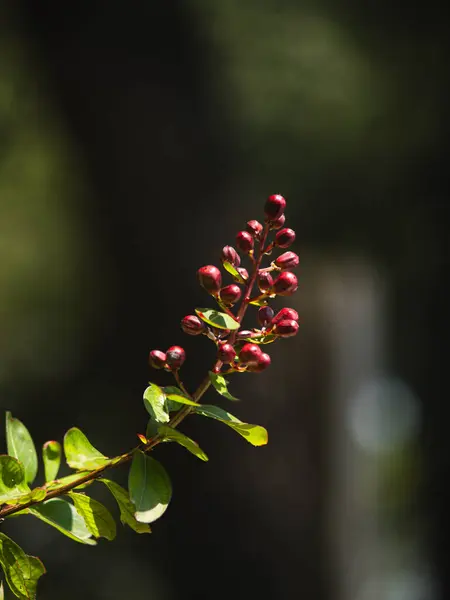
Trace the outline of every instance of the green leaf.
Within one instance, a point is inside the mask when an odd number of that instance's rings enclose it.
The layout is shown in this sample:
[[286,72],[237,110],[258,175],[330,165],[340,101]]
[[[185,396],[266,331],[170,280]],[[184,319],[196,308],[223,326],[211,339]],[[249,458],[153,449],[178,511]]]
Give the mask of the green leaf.
[[180,390],[178,391],[180,392],[172,392],[168,394],[167,395],[167,399],[171,401],[172,402],[193,406],[200,406],[200,405],[188,397]]
[[0,600],[4,600],[4,592],[3,583],[4,582],[0,581]]
[[[77,473],[54,480],[45,484],[45,489],[53,491],[60,488],[72,483],[90,473],[90,471],[78,471]],[[89,482],[81,484],[73,489],[82,489],[93,483],[90,480]]]
[[243,437],[250,443],[255,446],[259,446],[267,444],[268,440],[268,435],[266,429],[260,426],[246,423],[244,423],[226,411],[218,407],[210,405],[203,405],[195,409],[195,413],[221,421],[233,429]]
[[20,499],[29,494],[30,490],[25,480],[25,472],[22,464],[14,457],[7,455],[0,455],[0,505],[4,503],[12,503],[19,502]]
[[41,487],[37,487],[32,490],[30,495],[30,499],[33,501],[40,502],[45,499],[46,495],[47,495],[47,491],[45,488]]
[[177,443],[186,448],[190,452],[196,456],[200,459],[204,461],[208,461],[208,458],[206,454],[199,446],[196,442],[179,431],[171,427],[165,425],[161,425],[158,429],[161,436],[164,438],[163,441],[172,441]]
[[154,384],[150,384],[146,389],[143,397],[146,410],[155,421],[159,423],[167,423],[170,419],[166,406],[166,397],[164,391],[158,386]]
[[48,524],[54,527],[69,538],[82,544],[95,545],[96,541],[92,539],[91,533],[87,527],[84,520],[73,505],[67,501],[61,498],[55,498],[46,501],[41,504],[34,507],[29,507],[26,512],[38,518]]
[[83,518],[88,529],[95,538],[103,537],[111,541],[116,537],[116,524],[111,514],[101,503],[82,493],[71,492],[68,494],[73,501],[77,511]]
[[227,387],[227,380],[220,374],[209,371],[209,377],[211,382],[213,386],[219,394],[232,401],[239,401],[239,399],[230,394]]
[[62,451],[60,443],[56,441],[52,440],[47,442],[43,446],[42,451],[42,455],[44,464],[45,478],[46,482],[48,482],[56,479],[59,469],[61,461],[61,455]]
[[278,339],[278,336],[272,334],[263,335],[263,336],[248,338],[244,338],[244,340],[253,343],[260,345],[261,344],[268,344],[272,343]]
[[140,523],[151,523],[160,518],[167,508],[171,498],[172,492],[171,482],[165,470],[160,463],[151,457],[137,450],[134,456],[129,474],[129,489],[130,497],[136,508],[135,517]]
[[25,482],[32,483],[36,476],[38,468],[38,460],[36,450],[31,436],[28,430],[22,422],[12,417],[12,414],[8,411],[6,414],[6,431],[7,451],[9,455],[18,459],[23,465],[25,473]]
[[120,519],[123,525],[127,525],[137,533],[151,533],[151,530],[148,524],[137,521],[134,515],[136,509],[129,496],[128,492],[118,484],[111,480],[100,478],[99,481],[103,482],[108,488],[118,504],[120,511]]
[[268,302],[267,298],[264,298],[260,299],[256,299],[249,302],[249,304],[261,307],[261,306],[265,306],[269,303]]
[[240,325],[234,318],[225,313],[219,312],[215,310],[207,308],[198,308],[194,310],[199,317],[199,318],[208,324],[216,328],[230,330],[234,330],[239,329]]
[[15,596],[22,600],[35,600],[38,580],[46,571],[41,561],[36,557],[27,555],[16,543],[4,534],[0,532],[0,563],[4,571],[7,583]]
[[94,470],[112,462],[109,459],[92,446],[87,438],[80,429],[75,427],[68,430],[64,438],[64,450],[67,462],[69,466],[75,469],[79,469]]
[[246,281],[237,270],[230,262],[224,260],[223,265],[224,269],[230,273],[236,281],[242,284],[246,283]]

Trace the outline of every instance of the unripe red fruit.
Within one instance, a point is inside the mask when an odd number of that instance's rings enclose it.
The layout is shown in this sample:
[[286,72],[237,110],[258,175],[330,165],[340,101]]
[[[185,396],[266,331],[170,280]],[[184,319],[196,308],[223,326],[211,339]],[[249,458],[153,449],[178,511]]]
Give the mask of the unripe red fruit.
[[264,211],[268,220],[273,221],[279,218],[284,212],[286,205],[286,201],[284,197],[278,194],[269,196],[266,202]]
[[237,246],[242,252],[247,253],[253,249],[254,244],[254,240],[251,234],[247,231],[240,231],[236,237],[236,242]]
[[217,267],[210,265],[202,267],[197,271],[198,278],[200,283],[205,290],[214,295],[218,293],[220,289],[222,281],[221,273]]
[[290,251],[289,251],[282,254],[274,261],[277,266],[283,270],[285,269],[289,269],[297,267],[299,263],[299,259],[298,255]]
[[169,366],[171,370],[177,370],[181,367],[185,360],[186,356],[184,349],[178,346],[172,346],[167,350],[166,355],[166,362],[168,366]]
[[263,225],[256,220],[251,220],[247,222],[246,229],[252,236],[257,237],[259,236],[263,229]]
[[159,350],[152,350],[149,354],[149,362],[150,366],[156,369],[160,369],[163,368],[166,362],[166,354],[163,352]]
[[265,327],[271,323],[274,316],[274,312],[272,308],[269,306],[262,306],[258,311],[258,320],[259,324],[263,327]]
[[261,356],[262,352],[259,346],[255,344],[250,343],[246,343],[242,348],[239,353],[239,360],[241,364],[249,365],[250,364],[256,364]]
[[278,231],[275,237],[274,245],[281,248],[288,248],[295,240],[295,231],[289,228],[285,228]]
[[280,310],[275,316],[272,320],[272,325],[276,325],[278,323],[283,320],[293,320],[298,321],[299,316],[297,312],[293,309],[285,307]]
[[231,285],[226,286],[220,290],[220,299],[227,305],[232,305],[239,301],[241,294],[241,290],[238,285],[234,284],[229,284]]
[[282,271],[274,283],[274,293],[281,296],[287,296],[292,295],[296,291],[298,287],[298,283],[297,278],[292,272],[286,271]]
[[222,362],[226,364],[232,364],[236,356],[236,352],[234,348],[231,344],[226,343],[220,346],[219,346],[217,358]]
[[269,355],[265,353],[261,353],[261,354],[257,363],[249,365],[248,370],[251,372],[261,372],[271,365],[271,359]]
[[277,323],[273,331],[277,335],[284,338],[293,336],[297,334],[299,327],[298,322],[294,320],[282,320]]
[[233,246],[225,246],[222,251],[222,253],[221,258],[222,262],[226,261],[230,263],[235,267],[239,267],[241,263],[241,260],[239,255]]
[[248,272],[245,268],[241,267],[242,268],[237,268],[237,270],[243,279],[246,280],[250,277],[249,276]]
[[182,319],[181,323],[181,327],[184,332],[189,335],[197,335],[202,334],[205,330],[205,326],[203,322],[195,315],[188,315]]
[[260,271],[258,275],[258,279],[257,280],[258,286],[261,292],[266,292],[270,290],[273,286],[274,282],[272,277],[270,273],[266,271]]
[[282,214],[279,218],[271,222],[271,225],[270,229],[272,229],[276,230],[280,229],[284,226],[285,222],[286,219],[284,214]]

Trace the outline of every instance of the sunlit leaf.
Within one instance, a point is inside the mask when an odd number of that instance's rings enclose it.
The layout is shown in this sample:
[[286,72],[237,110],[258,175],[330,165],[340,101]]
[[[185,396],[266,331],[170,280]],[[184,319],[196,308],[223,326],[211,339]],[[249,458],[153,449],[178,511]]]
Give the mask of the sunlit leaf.
[[268,344],[272,343],[278,339],[278,336],[272,334],[263,335],[263,336],[248,338],[244,338],[245,341],[248,341],[252,343],[258,344]]
[[208,324],[216,328],[230,330],[234,330],[239,329],[240,325],[236,320],[229,315],[212,309],[206,308],[198,308],[194,310],[199,317],[199,318]]
[[177,390],[176,392],[172,391],[166,394],[167,399],[171,401],[179,404],[183,404],[193,406],[199,406],[199,404],[194,401],[185,394],[180,390]]
[[116,525],[112,516],[106,508],[101,503],[90,497],[82,493],[71,492],[68,494],[73,501],[76,509],[83,518],[88,529],[95,538],[103,537],[111,541],[116,537]]
[[0,504],[7,503],[12,503],[19,502],[20,498],[29,494],[30,490],[25,480],[25,474],[23,466],[16,458],[8,455],[0,455]]
[[224,260],[223,265],[224,269],[230,273],[236,281],[242,284],[244,284],[246,281],[237,270],[230,262]]
[[0,581],[0,600],[4,600],[4,592],[3,583],[4,582]]
[[125,524],[138,533],[151,533],[151,530],[148,524],[137,521],[134,515],[136,509],[129,496],[128,492],[118,484],[111,480],[102,478],[98,480],[103,482],[108,488],[114,497],[120,509],[120,519],[123,525]]
[[204,461],[208,461],[208,458],[204,451],[200,448],[196,442],[185,435],[178,430],[168,426],[163,425],[159,427],[159,434],[163,437],[163,441],[173,441],[181,445],[193,454],[199,458]]
[[171,498],[172,492],[171,482],[165,470],[160,463],[151,457],[137,450],[134,456],[129,474],[129,488],[130,498],[136,508],[135,517],[140,523],[151,523],[158,519],[166,510]]
[[202,406],[194,409],[196,413],[208,417],[215,419],[224,423],[233,429],[243,437],[250,443],[255,446],[259,446],[267,444],[268,440],[268,435],[266,429],[260,426],[246,423],[244,423],[228,412],[218,407],[210,405],[202,405]]
[[48,482],[56,479],[59,470],[61,459],[61,455],[62,451],[60,443],[56,441],[52,440],[47,442],[43,445],[42,451],[43,463],[44,463],[45,479]]
[[268,304],[268,300],[267,298],[263,298],[259,299],[260,298],[249,301],[249,304],[257,306],[265,306]]
[[30,494],[30,498],[31,500],[36,502],[40,502],[45,499],[46,495],[47,495],[47,491],[45,488],[41,487],[37,487],[32,490]]
[[28,430],[22,422],[17,419],[13,418],[11,412],[6,412],[6,431],[7,451],[9,455],[18,459],[23,464],[25,475],[25,482],[32,483],[36,476],[38,468],[38,459],[34,443]]
[[166,408],[166,397],[164,391],[158,386],[154,384],[150,384],[146,389],[143,397],[146,410],[155,421],[159,423],[167,423],[170,419],[169,414]]
[[74,427],[67,432],[64,438],[64,450],[67,462],[69,466],[75,469],[81,469],[94,470],[112,462],[95,448],[91,444],[83,432],[79,429]]
[[26,509],[26,513],[33,515],[48,524],[54,527],[69,538],[82,544],[95,545],[96,541],[92,539],[91,533],[87,527],[84,520],[73,505],[67,501],[61,498],[55,498],[46,501],[36,506]]
[[[59,489],[76,481],[89,474],[91,472],[87,470],[83,471],[79,471],[71,475],[56,479],[52,481],[45,484],[45,488],[49,491]],[[92,484],[92,480],[82,484],[73,489],[82,489]]]
[[209,376],[211,382],[213,386],[219,394],[232,401],[239,401],[239,399],[230,394],[228,390],[227,383],[226,379],[221,374],[210,371]]
[[38,580],[46,571],[41,561],[36,557],[27,555],[16,543],[4,534],[0,532],[0,563],[4,571],[6,580],[12,592],[21,600],[35,600]]

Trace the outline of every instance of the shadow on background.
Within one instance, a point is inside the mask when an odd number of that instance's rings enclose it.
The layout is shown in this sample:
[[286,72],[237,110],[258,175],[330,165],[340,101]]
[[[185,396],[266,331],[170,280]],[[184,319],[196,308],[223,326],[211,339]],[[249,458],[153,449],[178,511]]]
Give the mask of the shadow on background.
[[449,331],[447,280],[449,256],[446,211],[448,191],[448,40],[437,3],[402,10],[388,3],[279,1],[169,2],[80,2],[68,9],[58,2],[0,1],[0,404],[24,421],[40,444],[77,424],[106,455],[128,449],[146,425],[141,396],[149,376],[147,351],[179,343],[187,349],[186,383],[193,388],[210,365],[214,352],[204,341],[183,337],[178,320],[206,301],[194,278],[199,265],[217,262],[220,250],[250,218],[260,218],[264,197],[277,191],[288,196],[290,225],[296,229],[302,265],[300,292],[290,303],[302,313],[301,334],[271,350],[273,365],[268,373],[235,381],[232,390],[246,401],[235,410],[240,417],[269,427],[269,447],[255,450],[216,423],[186,422],[186,429],[211,456],[206,466],[172,446],[156,449],[172,477],[175,494],[169,510],[149,538],[121,530],[118,541],[92,549],[77,545],[28,517],[4,525],[30,553],[41,556],[50,573],[41,581],[41,598],[115,599],[127,595],[155,598],[309,598],[328,600],[434,600],[449,597],[449,495],[446,484],[449,460],[446,343]]

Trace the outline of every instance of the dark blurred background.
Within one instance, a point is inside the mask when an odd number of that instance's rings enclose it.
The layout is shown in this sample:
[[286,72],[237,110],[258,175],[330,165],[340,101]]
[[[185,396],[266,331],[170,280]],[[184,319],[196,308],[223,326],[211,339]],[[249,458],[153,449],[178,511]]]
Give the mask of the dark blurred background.
[[[147,419],[141,398],[149,376],[147,351],[179,343],[187,348],[186,383],[195,386],[211,363],[213,350],[205,339],[188,339],[179,330],[179,319],[207,301],[194,276],[199,265],[217,262],[220,250],[250,218],[261,219],[265,196],[280,192],[288,198],[288,223],[296,229],[301,263],[299,293],[287,302],[302,314],[301,334],[272,348],[272,369],[261,375],[236,378],[231,390],[246,401],[230,408],[244,420],[261,423],[269,429],[270,445],[256,450],[219,423],[187,420],[184,430],[198,440],[211,459],[206,465],[171,445],[154,450],[171,474],[175,493],[168,512],[146,537],[121,528],[117,541],[93,548],[78,545],[28,516],[2,525],[29,553],[41,556],[49,572],[39,583],[42,600],[149,598],[156,600],[241,598],[331,600],[438,600],[450,598],[450,493],[447,487],[450,460],[447,342],[449,335],[449,236],[445,210],[449,193],[449,36],[441,4],[307,0],[259,0],[111,1],[0,0],[0,404],[26,423],[39,445],[77,424],[100,450],[111,455],[133,446]],[[97,497],[114,506],[100,489]]]

